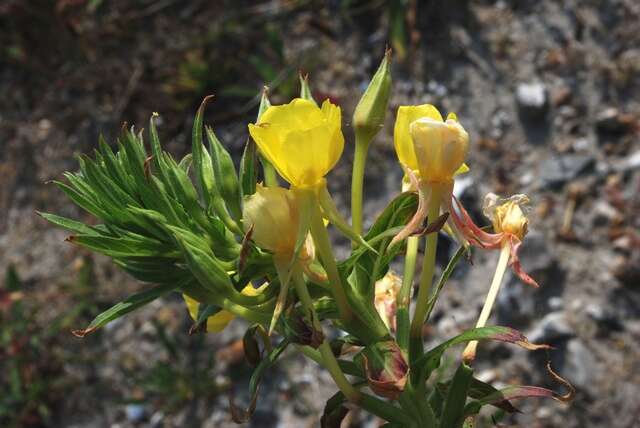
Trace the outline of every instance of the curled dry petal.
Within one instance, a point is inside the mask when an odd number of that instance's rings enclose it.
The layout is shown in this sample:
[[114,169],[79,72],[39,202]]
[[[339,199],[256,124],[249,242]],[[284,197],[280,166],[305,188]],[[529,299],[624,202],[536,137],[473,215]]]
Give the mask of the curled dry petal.
[[514,273],[524,282],[538,289],[539,284],[529,275],[522,269],[519,258],[518,253],[520,247],[522,243],[518,238],[512,235],[510,238],[510,258],[509,263]]
[[420,228],[421,228],[427,216],[429,202],[431,191],[430,187],[426,186],[420,184],[414,172],[410,168],[403,166],[407,175],[411,182],[412,186],[418,190],[418,206],[414,215],[402,230],[394,237],[389,245],[391,247],[397,243],[402,241],[414,233]]

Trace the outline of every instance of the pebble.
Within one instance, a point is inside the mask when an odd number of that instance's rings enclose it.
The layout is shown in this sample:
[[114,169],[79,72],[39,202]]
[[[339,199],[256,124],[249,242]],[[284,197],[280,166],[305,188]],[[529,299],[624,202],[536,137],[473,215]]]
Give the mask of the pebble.
[[536,326],[529,332],[527,336],[531,342],[538,343],[548,343],[560,341],[572,337],[574,334],[574,330],[567,320],[565,313],[561,312],[553,312],[548,314],[538,322]]
[[592,381],[597,378],[599,369],[596,359],[590,349],[586,347],[582,340],[574,338],[567,343],[565,355],[565,362],[560,371],[560,375],[566,378],[570,382],[579,390],[591,394],[597,393],[598,385]]
[[522,112],[532,117],[538,116],[546,111],[547,105],[547,92],[546,87],[541,83],[533,82],[531,83],[521,83],[517,86],[516,95],[517,102]]
[[610,107],[598,113],[595,124],[597,130],[602,133],[624,133],[629,129],[632,122],[632,118],[630,115],[621,113],[616,107]]
[[572,180],[582,174],[589,171],[595,165],[595,159],[592,155],[586,154],[580,154],[574,153],[572,154],[567,154],[554,156],[544,161],[539,169],[539,174],[542,186],[549,188],[555,188],[560,186],[566,182]]
[[146,417],[146,409],[144,405],[138,404],[130,404],[125,407],[125,411],[126,415],[128,421],[135,423],[140,422]]

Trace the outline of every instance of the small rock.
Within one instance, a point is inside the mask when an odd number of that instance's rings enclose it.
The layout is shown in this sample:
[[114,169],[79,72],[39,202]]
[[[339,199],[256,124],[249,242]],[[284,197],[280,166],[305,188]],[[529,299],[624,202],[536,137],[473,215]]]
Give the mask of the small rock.
[[616,165],[615,169],[620,172],[630,171],[640,169],[640,151],[636,151],[631,155],[627,157],[617,165]]
[[547,108],[547,92],[545,86],[541,83],[537,83],[522,83],[517,86],[516,93],[516,97],[518,105],[521,111],[531,117],[539,116],[545,112]]
[[560,375],[564,377],[582,392],[587,392],[593,395],[597,390],[598,386],[594,379],[596,379],[599,368],[596,360],[593,354],[585,345],[581,340],[576,338],[571,340],[567,343],[565,357],[565,362],[560,370]]
[[535,343],[548,343],[557,342],[574,336],[574,330],[569,323],[564,312],[553,312],[548,314],[529,332],[527,336],[529,340]]
[[125,407],[125,411],[127,420],[133,423],[137,423],[143,421],[146,416],[146,409],[144,405],[138,404],[130,404]]
[[616,262],[613,269],[614,276],[624,285],[636,289],[640,288],[640,252],[636,252],[628,256],[621,256]]
[[556,311],[562,310],[564,306],[564,302],[562,298],[563,297],[556,296],[552,297],[548,300],[548,305],[551,310]]
[[596,303],[592,302],[587,305],[585,309],[585,313],[592,319],[603,329],[608,330],[619,331],[623,329],[623,327],[620,321],[616,316],[615,312]]
[[601,226],[606,224],[610,222],[614,222],[621,218],[621,213],[607,201],[599,199],[595,201],[593,208],[593,222],[595,226]]
[[555,252],[545,237],[540,233],[533,232],[528,234],[519,254],[522,267],[528,273],[541,285],[540,289],[536,289],[524,283],[509,270],[504,284],[498,296],[497,305],[497,312],[499,323],[517,328],[524,328],[540,313],[544,313],[550,310],[549,302],[552,297],[561,296],[563,285],[562,272],[558,269],[557,258]]
[[595,165],[595,160],[593,156],[586,154],[566,154],[552,157],[543,162],[539,169],[539,175],[541,178],[541,184],[545,187],[557,187],[565,183],[590,170]]
[[617,108],[611,107],[604,110],[597,115],[595,124],[598,132],[603,133],[608,133],[621,134],[630,129],[633,123],[633,116],[628,114],[622,114]]

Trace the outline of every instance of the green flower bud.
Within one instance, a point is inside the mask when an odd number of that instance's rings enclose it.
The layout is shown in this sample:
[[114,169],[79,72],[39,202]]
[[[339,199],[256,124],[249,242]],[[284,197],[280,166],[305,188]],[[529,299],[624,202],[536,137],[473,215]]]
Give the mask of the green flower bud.
[[390,59],[391,55],[391,51],[387,50],[383,59],[378,69],[356,107],[353,118],[353,125],[357,134],[368,144],[383,126],[391,89]]

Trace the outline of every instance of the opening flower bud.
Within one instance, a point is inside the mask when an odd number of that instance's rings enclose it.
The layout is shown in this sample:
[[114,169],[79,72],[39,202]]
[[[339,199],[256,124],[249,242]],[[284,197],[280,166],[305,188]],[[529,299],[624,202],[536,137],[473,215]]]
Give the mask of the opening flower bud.
[[243,214],[243,223],[246,231],[253,227],[252,238],[255,243],[262,248],[271,251],[276,255],[291,256],[295,250],[298,228],[300,217],[298,202],[293,192],[284,188],[274,187],[265,187],[258,185],[256,189],[256,193],[247,198],[244,203]]
[[528,224],[528,220],[523,209],[529,202],[529,198],[523,194],[518,194],[506,199],[502,199],[495,194],[489,193],[485,198],[483,209],[484,214],[492,221],[495,232],[498,233],[503,232],[515,236],[521,241],[527,233]]
[[413,147],[419,172],[422,179],[432,182],[449,182],[464,162],[469,150],[468,135],[462,126],[454,119],[449,119],[445,121],[437,120],[430,117],[423,117],[411,123],[409,128],[413,143]]

